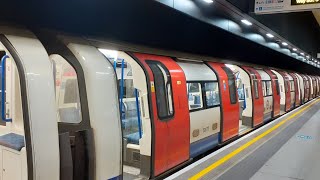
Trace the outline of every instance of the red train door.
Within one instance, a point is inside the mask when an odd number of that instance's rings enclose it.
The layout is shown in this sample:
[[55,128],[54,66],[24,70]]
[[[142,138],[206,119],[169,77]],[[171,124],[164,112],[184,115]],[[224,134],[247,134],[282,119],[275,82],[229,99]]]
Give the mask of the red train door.
[[266,73],[268,73],[271,78],[272,82],[273,99],[273,113],[272,117],[274,118],[280,115],[280,91],[278,79],[276,75],[277,74],[275,74],[269,69],[264,69]]
[[290,109],[291,107],[291,93],[290,86],[289,82],[290,84],[289,78],[286,74],[286,72],[280,71],[278,71],[281,76],[282,76],[284,80],[285,96],[286,94],[285,105],[285,110],[287,113]]
[[251,81],[251,87],[253,103],[253,125],[254,127],[263,123],[264,111],[264,104],[263,99],[262,86],[261,77],[259,73],[253,68],[245,66],[242,66],[243,69],[250,75]]
[[299,90],[298,85],[298,81],[299,81],[297,76],[293,73],[290,73],[290,74],[292,77],[294,82],[295,94],[295,106],[293,107],[298,107],[300,104]]
[[[223,142],[228,140],[238,135],[239,131],[239,106],[238,97],[236,102],[231,102],[230,98],[230,94],[233,93],[237,96],[235,81],[235,78],[232,72],[228,67],[221,63],[207,62],[208,66],[214,71],[217,76],[219,82],[219,86],[220,92],[222,114],[221,123],[221,141]],[[233,87],[230,88],[229,84],[232,84],[233,82]],[[228,82],[231,81],[230,83]]]
[[168,57],[145,54],[138,53],[134,53],[135,58],[141,65],[144,69],[147,77],[148,90],[150,94],[149,98],[151,102],[149,101],[152,127],[152,145],[151,176],[153,177],[157,176],[189,159],[190,136],[190,121],[186,88],[186,78],[183,71],[177,63],[172,58]]

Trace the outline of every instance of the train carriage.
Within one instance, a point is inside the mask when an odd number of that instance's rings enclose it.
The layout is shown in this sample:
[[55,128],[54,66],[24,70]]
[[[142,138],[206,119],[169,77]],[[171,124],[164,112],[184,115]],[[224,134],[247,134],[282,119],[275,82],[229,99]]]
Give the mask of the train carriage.
[[236,77],[237,88],[238,90],[239,103],[240,107],[244,107],[242,113],[240,111],[240,135],[255,127],[263,123],[263,102],[261,82],[261,78],[259,74],[253,68],[244,66],[240,66],[232,65],[228,64],[227,66],[232,70]]
[[297,73],[292,73],[295,75],[296,75],[299,86],[300,98],[300,105],[304,104],[305,102],[304,103],[305,99],[304,100],[305,96],[304,98],[305,95],[306,87],[304,83],[304,79],[301,75]]
[[41,180],[46,179],[51,180],[55,180],[59,179],[59,148],[58,129],[54,96],[55,97],[52,66],[47,54],[43,46],[33,33],[22,29],[14,29],[5,27],[1,27],[0,42],[1,66],[1,114],[0,137],[0,168],[1,170],[0,179],[7,180]]
[[[221,123],[221,141],[224,142],[238,136],[239,132],[239,127],[240,113],[246,108],[244,103],[240,108],[238,99],[244,99],[244,94],[239,94],[242,96],[238,98],[237,90],[235,82],[235,77],[232,71],[223,63],[207,62],[207,64],[215,73],[219,82],[220,93],[221,109],[222,122]],[[245,86],[242,83],[241,86]]]
[[275,73],[274,73],[269,69],[264,69],[265,72],[271,77],[273,97],[273,103],[272,118],[274,118],[280,116],[280,91],[279,82],[278,78]]
[[320,77],[318,76],[316,76],[317,82],[318,82],[317,91],[317,96],[320,96]]
[[308,80],[309,84],[309,100],[312,100],[314,96],[314,88],[313,87],[314,83],[310,75],[305,75]]
[[296,84],[293,78],[289,73],[285,72],[284,73],[286,77],[287,75],[288,81],[288,86],[290,90],[289,89],[290,93],[290,110],[292,110],[295,106],[296,98],[296,94],[299,94],[297,93],[296,92]]
[[193,158],[217,146],[219,143],[220,136],[221,118],[220,114],[221,110],[220,101],[219,84],[217,78],[215,74],[205,63],[199,62],[178,61],[178,65],[181,67],[185,74],[186,78],[186,90],[188,98],[188,102],[190,114],[190,157]]
[[302,74],[300,74],[303,78],[305,90],[304,97],[304,102],[305,104],[308,100],[309,102],[310,94],[310,84],[309,79],[306,75]]
[[262,92],[264,104],[264,119],[263,117],[264,122],[270,121],[272,117],[273,111],[273,90],[272,86],[271,77],[263,70],[259,69],[255,70],[258,72],[261,77],[262,85]]
[[289,73],[289,74],[293,79],[295,94],[295,100],[294,107],[297,107],[301,105],[301,93],[300,82],[296,74],[294,73]]
[[270,70],[277,75],[279,81],[280,93],[280,115],[284,114],[285,113],[290,110],[291,101],[290,97],[289,82],[288,77],[286,76],[280,71]]

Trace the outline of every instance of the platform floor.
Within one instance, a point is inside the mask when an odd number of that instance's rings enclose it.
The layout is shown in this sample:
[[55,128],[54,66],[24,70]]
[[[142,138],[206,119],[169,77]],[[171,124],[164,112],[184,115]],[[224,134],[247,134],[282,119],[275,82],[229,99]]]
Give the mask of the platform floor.
[[223,180],[310,180],[316,180],[320,179],[320,99],[316,99],[294,110],[251,133],[201,159],[179,171],[167,178],[167,180],[176,179],[180,180],[193,179],[203,179],[210,180],[214,179]]

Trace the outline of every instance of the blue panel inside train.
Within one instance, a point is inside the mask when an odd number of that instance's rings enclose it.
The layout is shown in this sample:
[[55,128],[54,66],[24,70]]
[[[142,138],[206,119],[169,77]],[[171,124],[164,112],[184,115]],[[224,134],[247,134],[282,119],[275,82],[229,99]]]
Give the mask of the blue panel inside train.
[[219,139],[220,133],[216,133],[216,134],[210,136],[203,139],[199,140],[195,142],[190,145],[190,157],[192,157],[192,158],[197,156],[213,148],[219,144]]
[[122,119],[122,123],[123,133],[124,137],[126,138],[128,143],[137,144],[139,144],[139,138],[140,140],[139,132],[137,112],[136,103],[135,101],[129,101],[123,103]]

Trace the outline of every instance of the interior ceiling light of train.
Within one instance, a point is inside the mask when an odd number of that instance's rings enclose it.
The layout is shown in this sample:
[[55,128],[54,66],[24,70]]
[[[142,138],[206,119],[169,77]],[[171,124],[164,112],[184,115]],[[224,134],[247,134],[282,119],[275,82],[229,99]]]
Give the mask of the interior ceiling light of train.
[[[230,32],[237,35],[255,42],[259,44],[270,48],[274,50],[282,53],[295,59],[303,62],[318,68],[320,68],[320,61],[308,53],[300,49],[270,29],[254,19],[247,15],[243,13],[228,2],[221,0],[171,0],[175,2],[173,4],[169,4],[161,0],[157,0],[160,2],[178,10],[191,16],[221,28]],[[208,11],[208,9],[215,15],[210,17],[203,11]],[[217,13],[220,17],[215,17]],[[315,52],[312,54],[316,54]],[[220,11],[216,12],[213,11]]]

